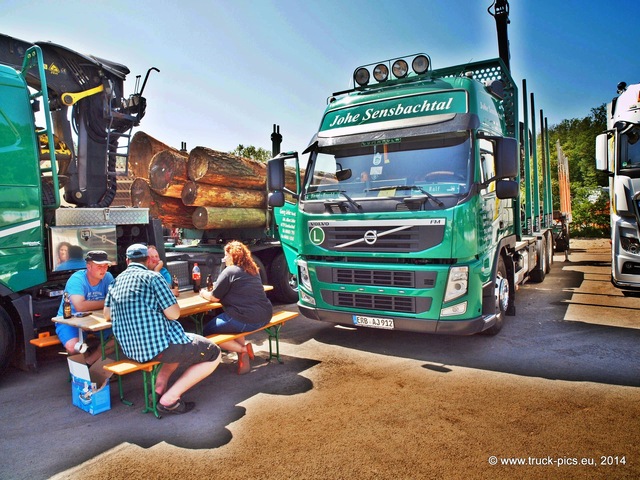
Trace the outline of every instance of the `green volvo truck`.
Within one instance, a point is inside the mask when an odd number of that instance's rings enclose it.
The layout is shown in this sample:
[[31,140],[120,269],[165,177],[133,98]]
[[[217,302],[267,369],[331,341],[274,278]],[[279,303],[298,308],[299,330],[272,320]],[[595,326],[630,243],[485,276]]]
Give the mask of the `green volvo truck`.
[[148,209],[130,208],[109,208],[116,194],[117,178],[122,160],[125,166],[131,129],[138,124],[144,113],[146,103],[141,91],[123,98],[123,82],[129,71],[125,66],[95,57],[85,55],[49,42],[31,43],[0,34],[0,372],[11,362],[22,369],[35,369],[37,365],[35,347],[29,342],[41,332],[52,330],[51,318],[56,315],[67,278],[76,270],[84,267],[84,257],[88,251],[98,249],[107,251],[113,263],[111,270],[115,275],[124,268],[125,248],[133,242],[162,242],[162,229],[159,223],[149,219]]
[[520,93],[502,58],[434,70],[429,56],[423,53],[364,65],[354,69],[352,89],[331,94],[318,131],[303,155],[288,151],[269,161],[268,174],[269,204],[274,207],[287,260],[298,269],[299,311],[309,318],[352,326],[445,334],[499,333],[507,315],[515,315],[515,295],[518,285],[528,281],[542,282],[553,260],[553,219],[547,135],[540,135],[543,161],[538,162],[533,95],[529,103],[525,81]]

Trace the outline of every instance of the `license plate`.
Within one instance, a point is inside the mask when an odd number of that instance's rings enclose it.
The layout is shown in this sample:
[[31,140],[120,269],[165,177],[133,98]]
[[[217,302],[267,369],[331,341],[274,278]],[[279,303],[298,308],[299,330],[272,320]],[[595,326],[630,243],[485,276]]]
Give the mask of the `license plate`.
[[357,326],[367,327],[371,328],[390,329],[394,329],[394,319],[384,318],[363,316],[357,315],[353,315],[353,324]]

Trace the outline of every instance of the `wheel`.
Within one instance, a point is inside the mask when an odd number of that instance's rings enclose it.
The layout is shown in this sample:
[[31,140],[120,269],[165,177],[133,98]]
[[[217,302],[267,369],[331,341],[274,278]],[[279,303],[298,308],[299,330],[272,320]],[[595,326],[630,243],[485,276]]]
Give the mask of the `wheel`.
[[543,236],[541,241],[537,243],[536,249],[537,257],[537,261],[536,266],[530,273],[530,279],[534,282],[539,283],[543,281],[545,277],[546,273],[547,265],[547,258],[546,254],[547,250],[546,243],[546,237]]
[[15,331],[8,314],[1,306],[0,308],[0,373],[1,375],[9,364],[15,348]]
[[274,287],[276,297],[284,303],[296,303],[298,300],[298,287],[297,276],[290,274],[284,253],[280,253],[274,258],[270,268],[270,281]]
[[508,307],[511,300],[510,286],[506,268],[503,257],[499,255],[495,281],[495,305],[496,321],[493,326],[482,332],[482,334],[489,335],[495,335],[500,332],[504,324]]
[[254,261],[258,267],[261,280],[262,284],[268,284],[268,277],[267,272],[264,265],[260,259],[257,256],[253,256]]

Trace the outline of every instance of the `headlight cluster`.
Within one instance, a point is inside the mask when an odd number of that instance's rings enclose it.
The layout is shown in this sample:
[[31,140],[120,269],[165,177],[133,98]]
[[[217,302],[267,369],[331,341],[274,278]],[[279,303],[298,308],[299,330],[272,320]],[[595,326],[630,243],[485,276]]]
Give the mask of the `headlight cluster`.
[[[372,73],[375,80],[379,83],[383,82],[389,79],[390,71],[396,79],[406,78],[409,73],[408,61],[404,58],[402,58],[388,60],[375,64],[359,67],[355,70],[353,78],[355,83],[359,86],[365,86],[369,83]],[[427,72],[430,66],[430,58],[424,54],[418,54],[411,57],[410,55],[412,69],[415,74],[419,75]]]

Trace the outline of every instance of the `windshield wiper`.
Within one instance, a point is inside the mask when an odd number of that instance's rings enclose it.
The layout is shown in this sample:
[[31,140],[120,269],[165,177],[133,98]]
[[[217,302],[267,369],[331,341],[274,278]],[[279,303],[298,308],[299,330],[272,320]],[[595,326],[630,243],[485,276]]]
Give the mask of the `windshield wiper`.
[[371,191],[394,190],[417,190],[424,194],[426,197],[436,203],[438,206],[443,207],[445,204],[436,197],[421,187],[417,185],[394,185],[390,186],[384,186],[369,188],[364,191]]
[[362,211],[362,206],[353,200],[344,190],[334,189],[332,190],[319,190],[312,193],[328,193],[339,194],[343,196],[347,201],[350,206],[355,210]]

